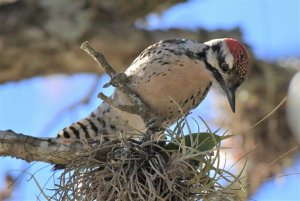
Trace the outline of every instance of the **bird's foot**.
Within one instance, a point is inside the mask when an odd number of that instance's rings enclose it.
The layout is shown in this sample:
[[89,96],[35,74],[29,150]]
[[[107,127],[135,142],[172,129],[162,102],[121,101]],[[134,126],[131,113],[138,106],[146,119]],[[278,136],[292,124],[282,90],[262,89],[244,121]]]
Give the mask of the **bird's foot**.
[[161,124],[162,124],[163,120],[162,122],[162,118],[158,117],[153,117],[147,122],[146,126],[148,129],[147,128],[147,133],[152,134],[163,131],[164,130],[166,129],[164,128],[163,128]]

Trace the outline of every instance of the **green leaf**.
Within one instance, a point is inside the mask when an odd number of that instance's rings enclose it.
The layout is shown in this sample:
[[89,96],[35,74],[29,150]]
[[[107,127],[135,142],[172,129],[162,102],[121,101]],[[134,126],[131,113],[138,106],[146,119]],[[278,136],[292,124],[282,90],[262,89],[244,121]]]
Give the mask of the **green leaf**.
[[181,146],[185,146],[193,148],[198,150],[199,151],[204,152],[202,151],[207,151],[213,148],[218,144],[224,139],[228,137],[226,135],[225,137],[217,135],[213,133],[203,132],[199,133],[193,133],[189,135],[184,136],[184,138],[179,139],[179,142],[176,142],[172,141],[168,144],[166,145],[166,149],[171,150],[179,150],[179,144],[181,144]]

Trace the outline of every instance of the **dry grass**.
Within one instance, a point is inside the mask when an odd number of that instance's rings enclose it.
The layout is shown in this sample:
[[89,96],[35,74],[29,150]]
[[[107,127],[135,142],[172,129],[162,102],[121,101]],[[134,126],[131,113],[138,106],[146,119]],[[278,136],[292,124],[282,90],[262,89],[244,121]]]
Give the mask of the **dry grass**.
[[[68,165],[60,177],[60,182],[51,200],[103,200],[107,201],[116,200],[124,201],[133,200],[206,200],[242,200],[231,190],[231,184],[240,184],[239,180],[239,176],[235,176],[220,166],[220,144],[222,140],[228,137],[221,137],[212,132],[196,133],[188,132],[187,136],[183,130],[185,120],[182,120],[174,130],[165,132],[166,138],[158,140],[143,140],[119,139],[108,154],[106,162],[97,160],[97,155],[105,148],[105,144],[89,150],[89,157],[79,158]],[[220,180],[227,181],[225,185],[220,184]]]

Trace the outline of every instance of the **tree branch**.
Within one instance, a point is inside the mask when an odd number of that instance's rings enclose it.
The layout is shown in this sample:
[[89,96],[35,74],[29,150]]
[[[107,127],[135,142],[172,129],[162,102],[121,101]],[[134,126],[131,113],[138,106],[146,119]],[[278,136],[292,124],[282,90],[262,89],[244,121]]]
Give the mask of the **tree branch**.
[[111,78],[110,82],[104,85],[104,87],[109,87],[107,86],[111,85],[117,88],[121,91],[128,96],[133,105],[119,105],[113,102],[113,100],[102,93],[99,93],[98,96],[100,98],[107,103],[121,110],[132,114],[136,114],[140,116],[144,121],[145,122],[149,122],[152,118],[148,109],[146,105],[130,87],[129,88],[127,84],[129,80],[129,77],[124,73],[116,73],[116,72],[113,67],[109,64],[103,54],[100,53],[95,50],[89,45],[87,41],[83,43],[82,42],[81,49],[83,49],[88,54],[98,63],[100,67],[104,69],[105,71]]
[[[57,74],[91,73],[102,74],[104,71],[94,67],[91,59],[82,54],[78,47],[80,41],[68,43],[66,42],[58,42],[58,39],[51,37],[47,34],[41,35],[41,38],[32,37],[28,38],[27,34],[21,34],[25,31],[33,29],[38,31],[44,34],[44,30],[37,29],[37,27],[27,27],[24,31],[22,27],[19,32],[15,30],[3,35],[3,40],[0,41],[1,58],[0,63],[0,84],[11,81],[16,81],[31,78],[37,76],[43,76]],[[144,48],[160,40],[172,38],[187,38],[199,41],[207,41],[213,37],[218,38],[228,36],[238,39],[242,39],[239,30],[208,32],[201,29],[192,32],[175,29],[164,31],[147,31],[130,27],[124,24],[118,29],[123,31],[116,33],[115,26],[101,25],[94,25],[87,34],[90,35],[89,40],[96,48],[101,50],[117,72],[123,71]],[[23,46],[30,43],[30,48]],[[26,40],[26,44],[22,43]]]
[[79,156],[89,155],[89,150],[96,146],[103,146],[103,149],[100,149],[101,153],[97,154],[97,159],[102,160],[106,160],[107,153],[111,150],[114,145],[113,141],[106,142],[105,144],[100,143],[102,140],[93,141],[88,145],[77,140],[69,141],[68,144],[63,143],[62,140],[55,138],[42,138],[34,137],[22,134],[18,134],[11,130],[6,131],[0,131],[0,156],[7,156],[14,157],[20,159],[26,160],[27,162],[38,161],[46,162],[52,164],[66,164],[74,159]]
[[103,67],[106,73],[112,78],[116,73],[116,72],[112,67],[107,61],[104,56],[104,55],[96,51],[90,46],[89,45],[87,41],[83,43],[82,44],[80,48],[88,53],[99,65],[99,66]]

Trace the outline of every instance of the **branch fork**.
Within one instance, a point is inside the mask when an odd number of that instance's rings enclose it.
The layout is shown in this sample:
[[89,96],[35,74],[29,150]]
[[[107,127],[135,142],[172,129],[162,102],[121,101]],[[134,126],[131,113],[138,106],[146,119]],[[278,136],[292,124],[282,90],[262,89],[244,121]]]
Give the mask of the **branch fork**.
[[[121,110],[132,114],[136,114],[140,116],[146,123],[153,120],[153,117],[151,117],[148,108],[141,98],[130,88],[127,84],[130,79],[125,73],[117,73],[113,68],[107,61],[104,56],[100,53],[94,50],[88,43],[89,42],[85,42],[81,45],[81,49],[82,49],[89,55],[98,63],[100,67],[104,69],[106,73],[110,76],[111,80],[103,86],[106,87],[113,86],[117,88],[121,91],[128,96],[133,105],[121,105],[114,103],[114,101],[109,97],[108,97],[101,92],[98,95],[98,97],[107,103]],[[160,127],[156,124],[146,124],[148,125],[152,125],[156,127]]]

